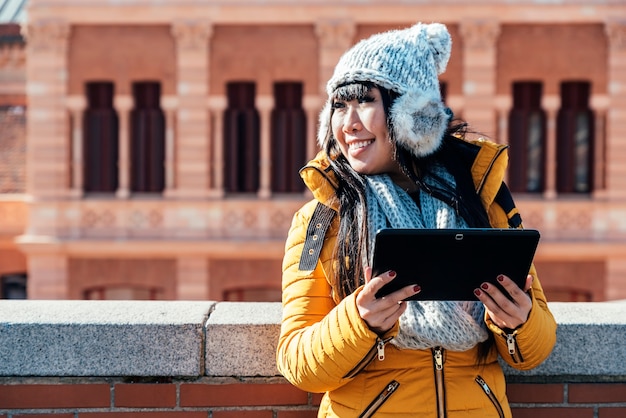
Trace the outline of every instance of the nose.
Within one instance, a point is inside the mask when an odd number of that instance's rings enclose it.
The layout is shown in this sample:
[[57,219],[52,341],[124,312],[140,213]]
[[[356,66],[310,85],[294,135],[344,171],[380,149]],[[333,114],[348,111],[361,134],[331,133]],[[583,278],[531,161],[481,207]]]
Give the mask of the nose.
[[361,119],[357,109],[353,106],[348,106],[347,111],[344,118],[343,124],[343,128],[344,132],[354,132],[362,129],[363,127]]

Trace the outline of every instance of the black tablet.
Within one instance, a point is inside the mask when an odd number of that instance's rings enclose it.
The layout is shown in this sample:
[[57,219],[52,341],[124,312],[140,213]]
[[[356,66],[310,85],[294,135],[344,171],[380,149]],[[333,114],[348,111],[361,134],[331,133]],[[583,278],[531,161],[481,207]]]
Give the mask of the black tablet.
[[485,281],[500,286],[496,279],[500,273],[509,277],[523,289],[541,234],[536,230],[522,229],[382,229],[376,233],[373,263],[373,277],[390,270],[396,271],[397,277],[378,291],[376,296],[381,297],[408,285],[416,284],[421,287],[421,291],[409,299],[420,300],[477,300],[473,292],[477,288]]

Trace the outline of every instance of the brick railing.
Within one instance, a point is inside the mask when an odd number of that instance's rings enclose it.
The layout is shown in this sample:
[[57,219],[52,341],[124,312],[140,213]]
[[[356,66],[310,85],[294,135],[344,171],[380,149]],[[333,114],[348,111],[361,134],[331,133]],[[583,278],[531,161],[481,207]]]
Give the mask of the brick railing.
[[[0,301],[0,418],[36,418],[47,414],[65,418],[91,417],[95,418],[124,417],[283,418],[314,417],[321,397],[295,389],[279,376],[275,366],[274,353],[280,325],[280,303],[59,301]],[[533,417],[618,418],[626,415],[626,302],[606,302],[602,303],[554,303],[550,305],[559,324],[556,347],[546,362],[530,372],[518,372],[507,368],[510,401],[516,418]]]

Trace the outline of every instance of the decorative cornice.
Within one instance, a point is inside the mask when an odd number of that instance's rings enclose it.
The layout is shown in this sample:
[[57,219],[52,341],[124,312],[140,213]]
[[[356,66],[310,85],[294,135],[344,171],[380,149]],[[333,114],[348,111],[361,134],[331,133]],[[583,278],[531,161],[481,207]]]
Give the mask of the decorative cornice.
[[71,27],[68,22],[58,19],[53,19],[49,20],[41,20],[30,22],[26,28],[26,34],[27,46],[38,52],[46,51],[51,52],[64,53],[67,49],[68,42],[71,31]]
[[323,48],[334,48],[347,49],[353,41],[356,31],[356,27],[355,22],[343,20],[321,20],[316,22],[315,32],[319,39]]
[[494,48],[501,30],[499,22],[492,20],[469,20],[461,22],[460,30],[465,48],[474,49],[490,49]]
[[213,33],[213,24],[209,21],[173,21],[170,31],[176,40],[179,49],[190,50],[206,49],[209,40]]
[[605,30],[609,41],[609,46],[613,49],[622,50],[626,49],[626,20],[611,20],[606,22],[605,26]]

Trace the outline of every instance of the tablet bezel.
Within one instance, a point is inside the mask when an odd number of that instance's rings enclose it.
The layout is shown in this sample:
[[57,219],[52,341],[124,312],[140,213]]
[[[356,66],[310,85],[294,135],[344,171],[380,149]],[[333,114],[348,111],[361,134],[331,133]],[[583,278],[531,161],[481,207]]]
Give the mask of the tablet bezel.
[[381,297],[409,285],[420,285],[421,291],[408,300],[477,300],[473,291],[486,281],[502,288],[496,279],[499,273],[506,275],[523,288],[537,248],[540,237],[539,231],[532,229],[493,229],[469,228],[467,229],[382,229],[377,232],[375,240],[372,278],[389,270],[395,270],[398,276],[378,291],[376,296]]

